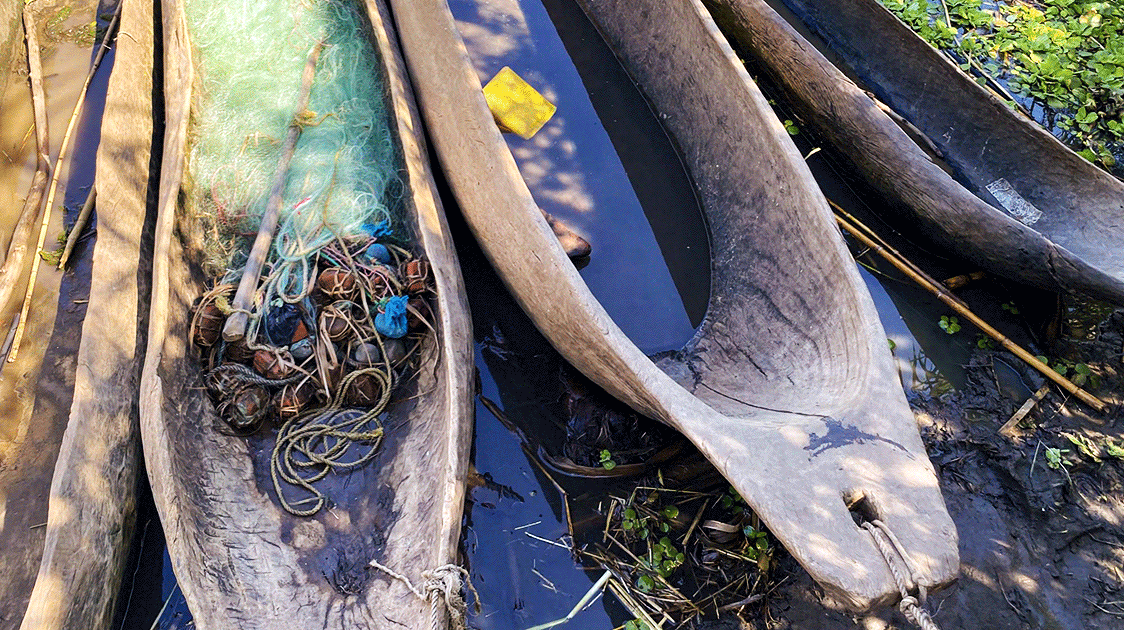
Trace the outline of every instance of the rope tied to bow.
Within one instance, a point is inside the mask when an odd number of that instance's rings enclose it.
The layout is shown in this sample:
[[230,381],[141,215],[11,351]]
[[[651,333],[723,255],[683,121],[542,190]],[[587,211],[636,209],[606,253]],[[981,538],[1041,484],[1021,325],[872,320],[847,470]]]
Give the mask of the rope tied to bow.
[[[871,535],[876,547],[882,555],[888,566],[901,595],[899,609],[909,622],[925,630],[941,630],[929,613],[923,607],[927,597],[927,590],[920,582],[917,570],[894,533],[879,519],[862,523],[862,527]],[[918,597],[913,596],[914,589],[918,592]],[[904,565],[904,572],[899,563]]]
[[462,587],[467,587],[475,599],[479,603],[479,596],[472,584],[467,570],[455,564],[450,563],[422,573],[421,577],[423,581],[421,588],[415,586],[409,578],[380,563],[373,559],[369,564],[404,584],[418,599],[431,603],[431,630],[442,630],[442,617],[447,614],[451,630],[467,630],[467,604],[461,593]]

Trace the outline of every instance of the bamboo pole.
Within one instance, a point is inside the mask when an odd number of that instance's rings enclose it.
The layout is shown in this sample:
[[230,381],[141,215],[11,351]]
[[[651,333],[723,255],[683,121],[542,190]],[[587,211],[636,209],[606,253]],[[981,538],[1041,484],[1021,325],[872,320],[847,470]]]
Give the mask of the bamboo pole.
[[86,200],[77,218],[68,235],[63,252],[60,257],[57,267],[60,270],[64,269],[80,235],[87,224],[95,204],[96,194],[96,185],[92,185]]
[[[37,256],[42,250],[45,242],[51,216],[50,208],[53,204],[61,174],[61,167],[68,153],[69,145],[91,82],[110,44],[109,43],[119,23],[122,4],[120,2],[108,27],[83,84],[62,140],[53,171],[51,181],[44,208],[36,250]],[[33,259],[30,275],[13,344],[7,362],[14,362],[17,358],[36,284],[40,261]],[[25,4],[25,21],[30,19],[29,6]]]
[[302,74],[301,90],[297,108],[285,139],[261,224],[245,266],[237,289],[231,304],[232,311],[223,328],[223,338],[228,342],[240,340],[245,334],[252,300],[256,291],[262,267],[267,257],[274,233],[278,225],[281,205],[290,163],[303,127],[302,116],[307,109],[316,65],[323,43],[317,43],[310,53]]
[[48,155],[50,151],[46,108],[42,79],[42,71],[37,34],[35,30],[34,18],[28,5],[24,5],[23,13],[34,121],[33,127],[37,144],[37,168],[22,210],[11,239],[7,256],[0,268],[0,310],[6,307],[14,292],[23,269],[28,249],[27,243],[40,210],[47,184],[50,168]]
[[872,231],[833,202],[828,201],[837,212],[835,217],[840,226],[866,246],[877,253],[917,283],[931,292],[939,299],[1005,348],[1036,369],[1048,378],[1100,413],[1107,411],[1107,404],[1079,387],[1061,375],[973,313],[962,300],[950,293],[906,258],[876,236],[872,237]]

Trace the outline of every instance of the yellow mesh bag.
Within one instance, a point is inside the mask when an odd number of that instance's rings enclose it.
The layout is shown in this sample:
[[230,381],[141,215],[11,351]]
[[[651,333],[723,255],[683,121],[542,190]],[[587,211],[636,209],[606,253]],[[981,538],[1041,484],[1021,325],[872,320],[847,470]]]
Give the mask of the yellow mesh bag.
[[505,66],[482,89],[495,120],[502,130],[513,132],[525,139],[531,139],[550,119],[556,111],[556,106],[545,98],[511,69]]

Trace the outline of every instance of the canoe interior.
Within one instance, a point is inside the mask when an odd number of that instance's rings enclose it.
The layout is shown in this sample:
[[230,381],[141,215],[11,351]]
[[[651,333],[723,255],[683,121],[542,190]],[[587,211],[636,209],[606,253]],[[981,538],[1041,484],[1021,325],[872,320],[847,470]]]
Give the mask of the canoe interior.
[[[452,0],[448,6],[459,26],[478,78],[484,84],[506,65],[515,69],[541,91],[551,96],[558,108],[551,120],[529,141],[511,133],[504,136],[534,198],[544,211],[561,219],[594,242],[593,263],[580,269],[588,288],[636,345],[649,354],[679,347],[693,335],[704,314],[709,293],[710,250],[704,220],[682,162],[648,103],[574,0],[546,0],[514,4],[472,0]],[[649,314],[645,320],[632,320],[627,316],[640,310]]]
[[407,190],[403,209],[421,253],[433,264],[437,293],[434,303],[437,329],[423,346],[420,375],[396,391],[396,401],[382,420],[387,434],[374,461],[346,476],[329,476],[321,486],[333,503],[314,517],[296,518],[280,509],[268,474],[275,427],[249,440],[225,434],[202,387],[197,354],[186,341],[190,305],[208,283],[201,273],[201,226],[176,206],[187,136],[193,69],[182,2],[165,0],[163,6],[168,130],[157,232],[151,344],[142,384],[142,428],[149,474],[177,578],[199,628],[383,628],[388,620],[406,627],[429,627],[429,607],[402,585],[368,566],[375,559],[421,585],[421,573],[455,561],[471,427],[471,336],[459,272],[443,216],[434,196],[408,88],[382,3],[374,0],[359,5],[372,22],[371,35],[383,59],[392,124]]
[[[1060,249],[1047,262],[1062,288],[1085,291],[1124,304],[1124,251],[1118,245],[1124,233],[1124,183],[1079,156],[1030,119],[1016,113],[945,58],[875,0],[784,0],[785,4],[831,47],[882,101],[901,114],[938,146],[960,182],[970,191],[990,204],[999,215],[1019,217],[1018,200],[1002,194],[1000,200],[987,187],[1005,179],[1014,192],[1042,212],[1041,218],[1026,223]],[[1021,243],[999,243],[1014,252]]]
[[[895,373],[873,305],[805,163],[765,101],[698,1],[582,0],[580,4],[662,120],[693,181],[711,230],[712,290],[707,313],[696,337],[681,351],[663,358],[660,369],[629,341],[589,291],[549,231],[480,95],[480,86],[444,2],[396,0],[392,3],[435,148],[467,221],[494,267],[540,330],[568,361],[612,394],[639,411],[682,430],[709,457],[838,604],[860,610],[895,599],[898,590],[866,533],[855,525],[844,501],[862,494],[898,534],[932,587],[949,582],[957,570],[956,536]],[[526,252],[534,252],[535,264],[527,265]]]

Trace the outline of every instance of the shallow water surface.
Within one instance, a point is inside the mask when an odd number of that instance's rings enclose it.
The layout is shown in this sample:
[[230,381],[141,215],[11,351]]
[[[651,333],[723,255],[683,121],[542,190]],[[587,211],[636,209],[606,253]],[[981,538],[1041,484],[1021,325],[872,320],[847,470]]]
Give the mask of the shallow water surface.
[[553,118],[529,141],[507,133],[508,144],[535,199],[545,211],[563,219],[592,242],[591,263],[581,273],[588,286],[629,338],[647,353],[681,347],[701,320],[709,291],[709,251],[702,216],[686,173],[657,120],[599,35],[572,0],[453,0],[450,5],[483,85],[504,66],[509,66],[559,107]]
[[[37,222],[28,246],[31,251],[12,301],[0,314],[0,336],[7,337],[13,317],[20,311],[31,263],[41,266],[16,362],[0,362],[0,496],[0,593],[0,618],[21,619],[41,558],[49,488],[72,397],[74,362],[84,316],[89,274],[89,249],[84,243],[75,249],[71,269],[64,274],[39,261],[34,251],[39,232]],[[71,113],[90,66],[92,43],[81,36],[101,12],[95,0],[55,0],[37,3],[46,108],[48,113],[52,164],[58,154]],[[6,253],[11,232],[23,207],[23,200],[36,167],[34,138],[31,134],[31,101],[21,24],[14,33],[15,41],[0,43],[13,46],[7,91],[0,96],[0,152],[0,203],[6,209],[0,216],[3,249]],[[114,58],[109,53],[92,80],[82,115],[71,139],[70,162],[61,168],[59,188],[52,207],[45,250],[55,249],[55,236],[62,231],[64,206],[68,224],[85,199],[91,185],[105,93]],[[108,20],[98,21],[103,29]]]

